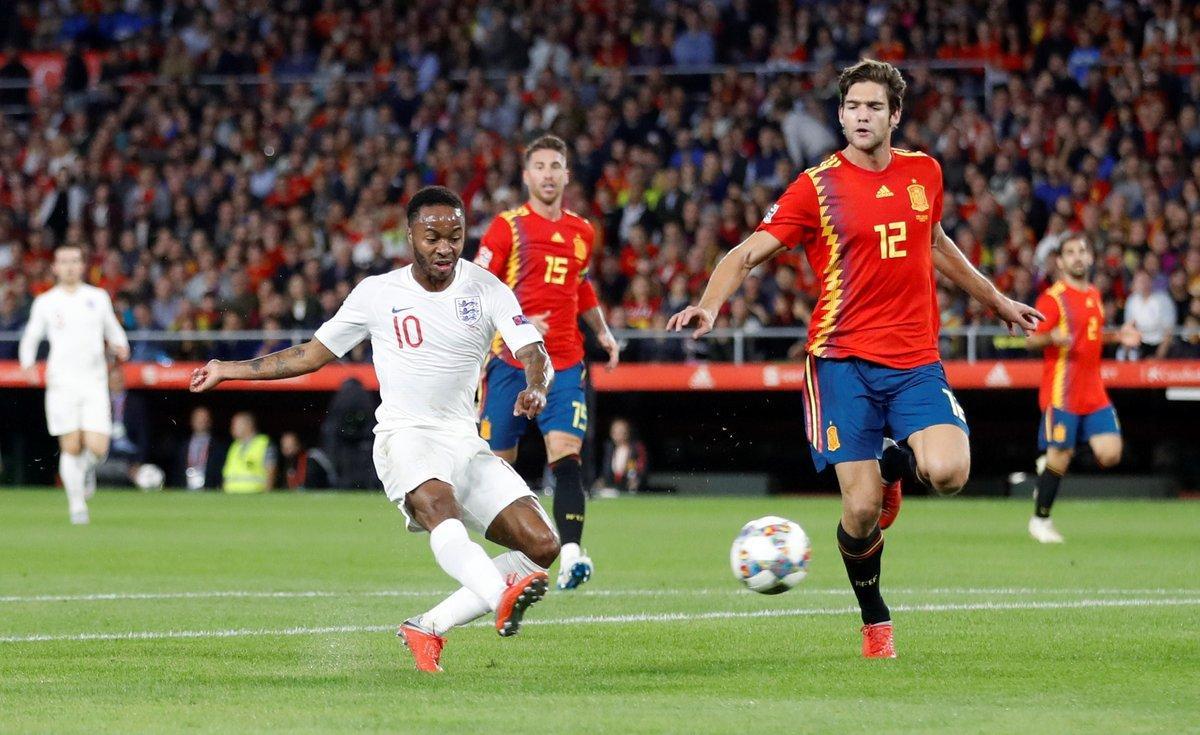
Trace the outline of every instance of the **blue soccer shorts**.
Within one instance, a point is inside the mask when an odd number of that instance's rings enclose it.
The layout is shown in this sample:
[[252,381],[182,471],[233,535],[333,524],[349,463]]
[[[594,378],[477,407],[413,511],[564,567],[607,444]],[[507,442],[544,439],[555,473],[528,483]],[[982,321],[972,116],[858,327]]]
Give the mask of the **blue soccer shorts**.
[[[491,358],[485,368],[481,404],[480,434],[494,452],[516,448],[530,420],[523,416],[513,416],[513,408],[518,395],[526,386],[525,371],[521,368],[513,367],[500,358]],[[536,419],[540,432],[545,435],[552,431],[560,431],[582,438],[586,435],[588,419],[584,384],[586,367],[582,361],[575,365],[556,372],[548,395],[546,408]]]
[[942,364],[937,362],[906,369],[892,368],[855,358],[835,359],[819,358],[808,355],[806,359],[804,400],[806,432],[817,472],[823,470],[827,465],[880,458],[885,435],[900,442],[916,432],[935,425],[952,424],[969,433],[965,415],[948,384]]
[[1043,415],[1039,431],[1038,444],[1040,450],[1044,452],[1047,448],[1064,449],[1073,449],[1077,446],[1087,443],[1093,436],[1104,434],[1121,434],[1118,418],[1113,407],[1109,405],[1087,414],[1079,414],[1052,407],[1047,408]]

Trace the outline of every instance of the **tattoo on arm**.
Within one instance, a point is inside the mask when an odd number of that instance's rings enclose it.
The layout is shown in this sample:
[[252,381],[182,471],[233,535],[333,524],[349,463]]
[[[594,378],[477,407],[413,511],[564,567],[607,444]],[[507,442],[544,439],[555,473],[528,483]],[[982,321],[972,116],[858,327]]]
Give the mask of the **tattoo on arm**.
[[527,387],[538,387],[548,390],[553,378],[554,372],[543,344],[540,342],[525,346],[514,355],[521,361],[525,369]]
[[[249,369],[249,379],[263,378],[276,379],[291,377],[309,372],[315,367],[306,364],[304,359],[307,351],[305,345],[297,345],[281,351],[240,363]],[[265,367],[271,370],[270,375],[264,376],[263,371]]]
[[306,351],[302,344],[291,349],[278,354],[276,357],[275,368],[275,373],[276,377],[284,377],[287,372],[288,366],[284,357],[293,357],[298,360],[302,360]]

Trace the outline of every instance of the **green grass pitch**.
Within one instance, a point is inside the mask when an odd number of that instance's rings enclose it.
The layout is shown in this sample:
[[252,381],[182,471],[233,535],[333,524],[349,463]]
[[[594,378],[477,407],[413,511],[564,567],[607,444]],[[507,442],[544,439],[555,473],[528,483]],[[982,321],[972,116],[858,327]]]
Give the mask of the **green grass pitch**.
[[[1200,503],[1071,502],[1068,487],[1055,519],[1069,541],[1062,547],[1039,547],[1024,533],[1030,502],[910,499],[887,540],[883,583],[897,626],[898,661],[861,660],[859,623],[833,539],[839,504],[832,498],[725,499],[635,498],[592,503],[585,544],[598,564],[594,580],[576,593],[553,593],[532,611],[519,637],[502,640],[487,626],[452,632],[439,677],[418,674],[393,627],[453,589],[453,583],[434,565],[425,536],[405,533],[400,516],[377,494],[236,496],[102,492],[92,501],[92,526],[70,527],[60,492],[0,492],[0,732],[290,731],[654,733],[815,732],[1188,732],[1197,727],[1200,680]],[[728,570],[728,545],[745,520],[775,513],[799,521],[815,540],[811,575],[799,588],[769,598],[742,591]]]

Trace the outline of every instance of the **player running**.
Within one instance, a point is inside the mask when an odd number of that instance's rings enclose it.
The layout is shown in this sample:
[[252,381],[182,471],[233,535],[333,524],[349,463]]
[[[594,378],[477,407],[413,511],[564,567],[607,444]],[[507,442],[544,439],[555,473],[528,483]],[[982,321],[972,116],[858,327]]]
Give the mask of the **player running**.
[[[843,512],[837,531],[838,544],[863,617],[863,656],[870,658],[895,657],[891,616],[879,590],[883,537],[879,524],[883,491],[880,459],[890,476],[923,482],[942,495],[956,493],[968,479],[970,458],[966,418],[949,386],[937,352],[938,319],[934,267],[1012,326],[1031,330],[1040,316],[1034,309],[1006,298],[970,264],[940,226],[943,193],[940,165],[928,155],[891,148],[891,132],[899,123],[905,83],[898,69],[887,63],[866,59],[844,70],[839,78],[839,117],[848,146],[798,177],[768,211],[758,229],[718,264],[698,305],[689,306],[671,318],[667,327],[678,330],[696,321],[695,338],[711,331],[718,311],[752,269],[787,248],[803,246],[813,271],[823,275],[822,290],[810,323],[806,362],[805,424],[816,468],[834,465],[843,497]],[[902,443],[881,451],[886,426]]]
[[49,433],[58,439],[60,450],[59,473],[67,496],[70,522],[79,525],[89,523],[88,499],[95,493],[95,469],[107,455],[112,428],[106,348],[121,362],[129,358],[129,343],[115,315],[109,295],[102,289],[83,283],[84,262],[82,250],[78,246],[62,245],[55,250],[52,269],[57,281],[55,286],[34,299],[28,322],[19,344],[19,361],[31,385],[38,382],[36,363],[38,347],[45,337],[50,344],[45,373],[45,398],[46,420]]
[[[498,215],[484,235],[475,261],[506,282],[515,291],[521,307],[542,333],[557,376],[547,399],[546,409],[537,419],[555,483],[553,513],[562,542],[558,588],[570,590],[589,580],[594,564],[580,547],[584,523],[585,501],[580,455],[588,421],[584,384],[585,374],[583,339],[577,321],[582,317],[609,355],[609,370],[618,364],[618,346],[605,321],[587,273],[594,241],[594,229],[587,219],[561,206],[569,178],[566,143],[554,135],[545,135],[532,142],[525,153],[524,182],[531,195],[526,204]],[[485,372],[479,432],[498,456],[514,463],[529,419],[508,409],[522,385],[520,362],[497,341]]]
[[[464,586],[428,612],[405,622],[399,631],[421,671],[440,671],[440,657],[447,631],[494,610],[496,629],[502,637],[516,634],[526,609],[545,595],[547,571],[559,552],[559,540],[534,495],[506,462],[492,454],[476,432],[474,397],[484,359],[496,331],[523,366],[526,384],[508,410],[533,419],[543,410],[554,373],[538,332],[523,315],[512,292],[485,270],[460,258],[466,232],[461,198],[444,187],[426,187],[413,196],[407,209],[414,264],[358,283],[334,317],[317,329],[312,341],[259,358],[240,362],[211,361],[192,375],[191,391],[205,391],[228,379],[279,379],[313,372],[370,337],[382,401],[377,417],[374,463],[389,499],[404,514],[410,531],[429,530],[431,550],[440,567]],[[469,538],[464,522],[511,551],[490,560],[482,547]]]
[[[1122,438],[1117,417],[1101,379],[1100,367],[1103,342],[1121,339],[1121,332],[1104,332],[1103,301],[1098,289],[1089,282],[1089,274],[1095,257],[1084,236],[1071,236],[1062,242],[1057,253],[1059,280],[1037,298],[1036,308],[1047,317],[1027,340],[1028,349],[1043,349],[1043,376],[1039,394],[1039,404],[1043,414],[1038,437],[1039,448],[1046,454],[1039,461],[1034,513],[1028,524],[1029,534],[1040,543],[1060,543],[1064,540],[1049,518],[1052,507],[1077,445],[1089,444],[1098,464],[1103,468],[1113,467],[1121,460]],[[1126,333],[1125,338],[1139,339],[1137,335]]]

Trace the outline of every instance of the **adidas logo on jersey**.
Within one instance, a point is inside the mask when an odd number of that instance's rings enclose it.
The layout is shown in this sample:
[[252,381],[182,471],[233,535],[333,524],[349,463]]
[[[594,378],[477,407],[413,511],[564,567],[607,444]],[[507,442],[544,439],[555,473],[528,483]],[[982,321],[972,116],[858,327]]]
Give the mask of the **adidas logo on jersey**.
[[885,185],[881,185],[881,187],[877,190],[876,194],[876,198],[885,198],[894,196],[892,191]]
[[565,243],[565,239],[557,230],[551,238],[552,242],[559,243]]

